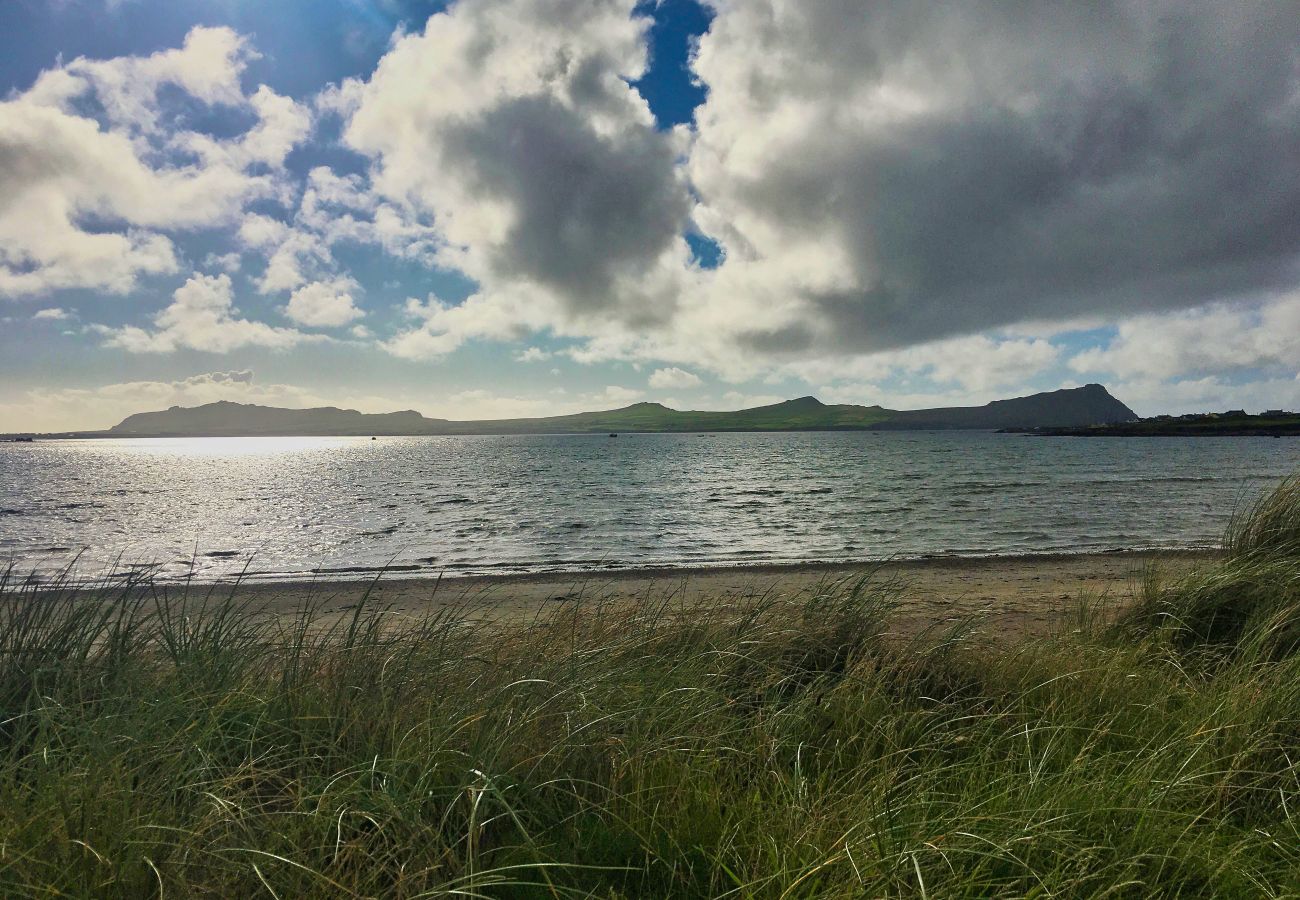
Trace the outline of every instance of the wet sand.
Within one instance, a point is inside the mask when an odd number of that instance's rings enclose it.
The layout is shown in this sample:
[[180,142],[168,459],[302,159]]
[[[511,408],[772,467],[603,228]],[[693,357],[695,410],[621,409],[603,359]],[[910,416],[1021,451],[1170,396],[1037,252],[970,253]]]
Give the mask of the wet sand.
[[1077,611],[1083,597],[1117,610],[1132,599],[1145,571],[1154,566],[1171,578],[1214,559],[1215,552],[1126,552],[1101,554],[911,560],[878,564],[704,568],[487,576],[435,579],[403,577],[399,574],[363,581],[244,583],[236,589],[239,597],[272,614],[293,615],[310,603],[325,614],[325,620],[351,612],[364,597],[368,604],[412,616],[451,611],[471,619],[517,622],[534,619],[574,603],[628,604],[668,599],[687,608],[700,602],[739,606],[766,596],[798,598],[825,583],[871,576],[875,581],[897,587],[900,602],[890,628],[910,632],[974,618],[984,633],[1009,636],[1042,634]]

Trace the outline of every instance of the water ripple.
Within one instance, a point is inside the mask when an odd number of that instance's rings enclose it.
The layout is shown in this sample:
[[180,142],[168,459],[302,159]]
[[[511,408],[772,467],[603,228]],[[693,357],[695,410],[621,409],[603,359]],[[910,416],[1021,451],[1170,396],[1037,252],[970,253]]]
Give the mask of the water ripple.
[[51,571],[80,555],[81,571],[108,570],[117,560],[153,564],[164,576],[216,578],[248,570],[265,575],[369,573],[389,565],[416,573],[510,571],[862,559],[886,557],[1214,545],[1231,510],[1300,465],[1300,441],[1252,439],[1057,441],[984,433],[879,433],[733,434],[628,436],[615,443],[598,436],[474,437],[389,439],[379,444],[353,438],[137,440],[38,443],[19,454],[0,454],[0,548],[21,569]]

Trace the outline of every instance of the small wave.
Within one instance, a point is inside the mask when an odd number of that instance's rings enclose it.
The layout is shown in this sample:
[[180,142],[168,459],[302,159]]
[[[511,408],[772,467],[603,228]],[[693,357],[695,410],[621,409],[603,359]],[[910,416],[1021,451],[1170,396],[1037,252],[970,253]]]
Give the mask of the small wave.
[[378,529],[359,532],[360,536],[365,537],[376,537],[387,536],[395,533],[400,526],[395,524]]
[[1206,483],[1225,480],[1222,476],[1214,475],[1145,475],[1131,477],[1119,476],[1063,481],[1060,486],[1092,486],[1158,484]]
[[349,566],[326,568],[328,567],[317,567],[309,570],[314,574],[322,574],[375,573],[393,571],[418,571],[424,567],[417,564],[390,564],[379,566]]
[[952,490],[976,495],[992,493],[1010,490],[1017,490],[1047,486],[1050,482],[1042,480],[1030,480],[1018,481],[1002,480],[1000,481],[965,481],[952,483]]

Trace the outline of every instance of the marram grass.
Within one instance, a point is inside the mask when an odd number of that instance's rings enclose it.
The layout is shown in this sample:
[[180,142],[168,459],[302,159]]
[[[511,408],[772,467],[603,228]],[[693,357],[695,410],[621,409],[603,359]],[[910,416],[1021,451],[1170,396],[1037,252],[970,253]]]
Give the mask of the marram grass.
[[741,609],[647,599],[632,610],[576,602],[544,622],[476,626],[454,612],[415,621],[364,605],[336,624],[309,610],[293,621],[263,617],[231,596],[180,596],[146,584],[105,587],[94,596],[7,580],[0,595],[0,892],[7,896],[140,897],[1049,897],[1300,896],[1300,551],[1300,499],[1291,481],[1230,534],[1226,560],[1173,585],[1152,577],[1115,625],[1086,614],[1050,639],[996,647],[966,632],[888,635],[889,607],[903,586],[830,581],[801,598],[770,597]]

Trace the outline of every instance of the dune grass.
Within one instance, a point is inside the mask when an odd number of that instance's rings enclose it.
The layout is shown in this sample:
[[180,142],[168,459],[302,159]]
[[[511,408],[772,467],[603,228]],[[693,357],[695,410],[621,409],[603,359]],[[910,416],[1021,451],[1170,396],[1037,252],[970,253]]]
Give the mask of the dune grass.
[[0,592],[0,893],[9,896],[144,897],[673,897],[1300,896],[1300,516],[1300,494],[1292,480],[1232,527],[1225,560],[1173,584],[1152,573],[1118,621],[1086,610],[1051,639],[996,646],[964,630],[905,637],[888,634],[890,605],[905,585],[829,581],[803,597],[768,597],[742,609],[648,599],[632,610],[577,602],[547,620],[513,626],[472,624],[453,612],[414,621],[363,604],[341,622],[308,610],[294,621],[260,616],[233,596],[179,596],[143,582],[101,589],[93,598],[58,585],[40,590],[10,577]]

